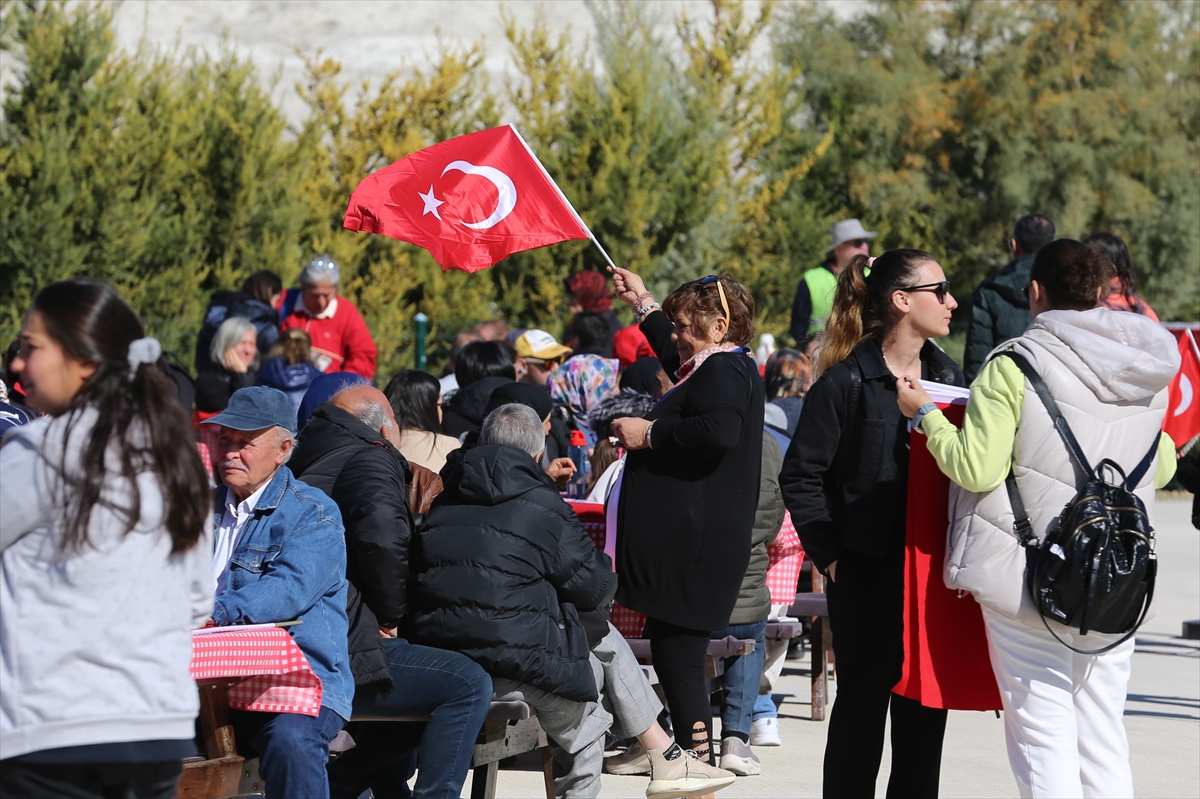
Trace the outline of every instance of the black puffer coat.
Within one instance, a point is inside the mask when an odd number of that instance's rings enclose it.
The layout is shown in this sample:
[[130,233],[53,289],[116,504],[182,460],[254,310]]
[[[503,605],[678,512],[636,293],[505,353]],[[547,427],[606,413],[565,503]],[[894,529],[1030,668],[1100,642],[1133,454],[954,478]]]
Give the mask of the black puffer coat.
[[412,526],[407,487],[412,475],[406,460],[389,442],[349,413],[327,402],[316,408],[299,438],[289,465],[300,480],[326,493],[340,508],[346,533],[349,631],[349,649],[356,686],[371,686],[387,692],[393,685],[382,649],[379,626],[396,627],[407,611],[408,549]]
[[578,610],[592,610],[610,601],[617,583],[607,557],[595,547],[576,516],[559,495],[548,477],[527,453],[512,447],[488,445],[474,448],[460,458],[452,458],[441,472],[445,487],[414,537],[411,553],[410,613],[405,631],[409,641],[461,652],[482,665],[492,676],[524,682],[574,701],[589,701],[597,698],[585,632],[579,621]]
[[962,370],[968,383],[974,379],[982,368],[992,350],[1003,342],[1021,335],[1029,325],[1032,318],[1028,299],[1023,292],[1028,284],[1034,256],[1023,256],[1012,261],[996,274],[985,279],[974,292],[971,318],[967,331]]

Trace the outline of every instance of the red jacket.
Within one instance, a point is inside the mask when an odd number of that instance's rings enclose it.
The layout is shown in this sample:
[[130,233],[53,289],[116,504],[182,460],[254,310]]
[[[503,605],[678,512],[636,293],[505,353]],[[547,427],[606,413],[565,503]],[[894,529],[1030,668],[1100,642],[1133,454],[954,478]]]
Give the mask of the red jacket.
[[306,309],[299,289],[289,289],[284,300],[281,330],[300,328],[308,333],[312,342],[313,361],[325,373],[344,371],[356,373],[369,380],[373,379],[376,370],[377,350],[365,323],[357,309],[348,299],[338,296],[333,313],[315,317]]

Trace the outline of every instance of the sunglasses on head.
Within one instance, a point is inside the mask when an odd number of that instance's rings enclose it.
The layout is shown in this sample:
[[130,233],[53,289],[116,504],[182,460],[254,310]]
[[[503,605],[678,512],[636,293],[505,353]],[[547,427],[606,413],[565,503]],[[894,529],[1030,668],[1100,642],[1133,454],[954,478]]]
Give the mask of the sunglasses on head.
[[946,280],[941,282],[905,287],[899,289],[906,292],[923,291],[933,291],[936,295],[938,302],[944,305],[946,296],[949,290],[950,281]]
[[725,293],[722,284],[720,276],[716,275],[708,275],[698,280],[699,285],[706,286],[716,282],[719,291],[720,299],[724,312],[727,324],[731,321],[730,316],[730,312]]

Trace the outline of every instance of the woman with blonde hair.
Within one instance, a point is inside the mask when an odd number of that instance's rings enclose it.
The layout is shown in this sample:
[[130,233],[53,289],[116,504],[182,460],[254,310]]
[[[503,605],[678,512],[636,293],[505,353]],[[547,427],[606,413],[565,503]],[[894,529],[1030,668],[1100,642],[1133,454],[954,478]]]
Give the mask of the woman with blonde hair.
[[780,477],[782,493],[807,556],[827,578],[829,613],[838,671],[838,695],[831,714],[824,763],[823,796],[874,796],[889,712],[891,720],[892,762],[887,797],[936,797],[946,714],[890,692],[900,678],[903,659],[903,618],[909,426],[897,403],[896,381],[921,379],[961,386],[966,384],[960,369],[931,339],[948,335],[952,311],[957,307],[942,269],[929,253],[903,248],[875,257],[855,256],[840,275],[818,365],[818,378],[809,390]]

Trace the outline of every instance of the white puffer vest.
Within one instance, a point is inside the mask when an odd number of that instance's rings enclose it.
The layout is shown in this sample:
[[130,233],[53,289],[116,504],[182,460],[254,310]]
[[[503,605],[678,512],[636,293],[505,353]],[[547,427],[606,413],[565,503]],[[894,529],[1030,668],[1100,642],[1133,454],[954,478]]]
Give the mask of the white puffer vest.
[[[1099,308],[1088,311],[1050,311],[1039,315],[1025,334],[998,347],[995,353],[1010,348],[1024,355],[1045,381],[1091,465],[1107,457],[1131,472],[1155,442],[1168,404],[1166,388],[1179,366],[1179,355],[1171,334],[1145,316]],[[1026,556],[1013,531],[1013,511],[1004,484],[987,493],[973,493],[952,484],[949,503],[951,520],[944,577],[948,587],[971,592],[980,603],[1001,614],[1040,628],[1043,624],[1025,586]],[[1053,425],[1050,416],[1027,379],[1013,451],[1013,471],[1035,534],[1042,540],[1084,480]],[[1135,490],[1153,521],[1155,460]]]

